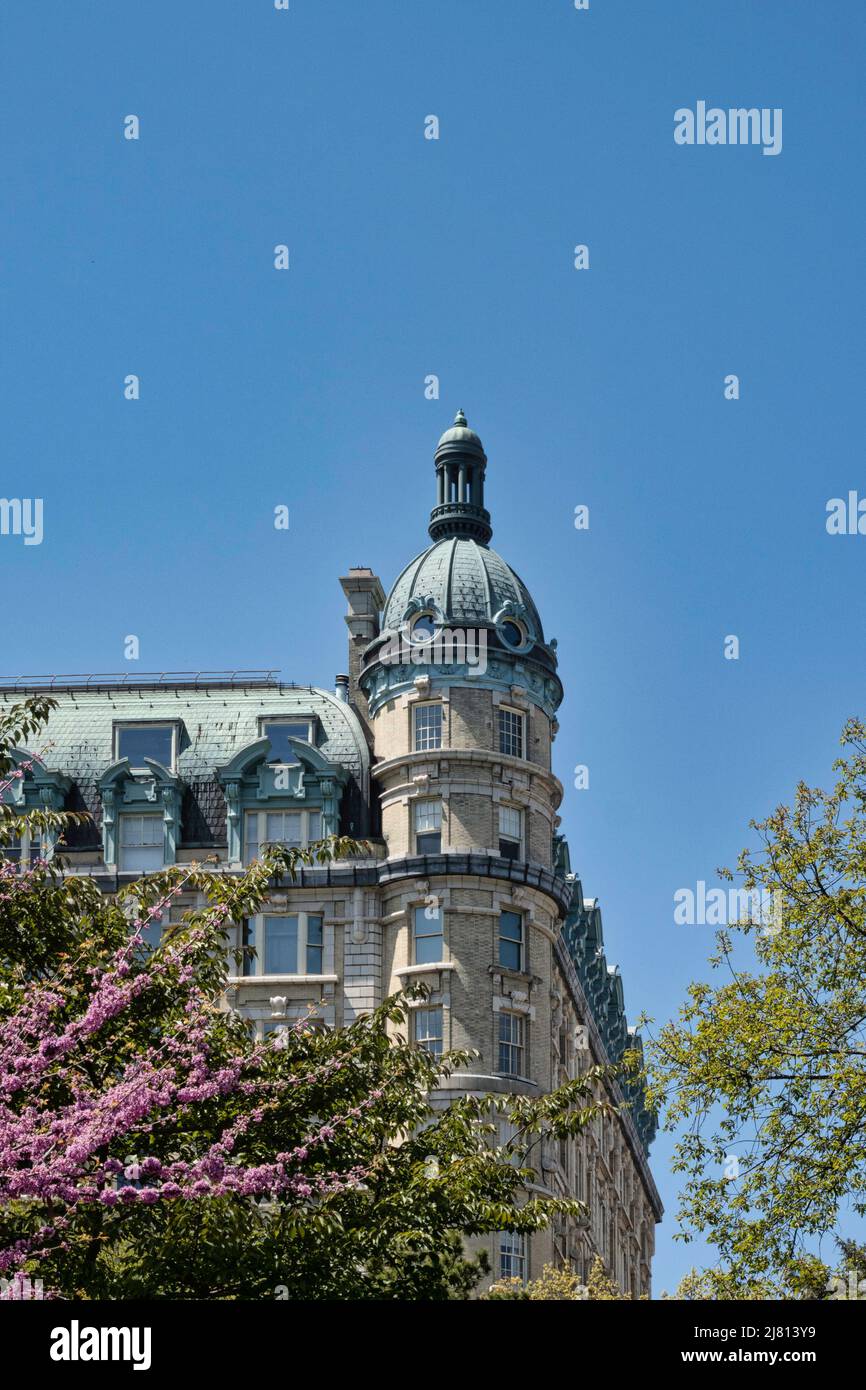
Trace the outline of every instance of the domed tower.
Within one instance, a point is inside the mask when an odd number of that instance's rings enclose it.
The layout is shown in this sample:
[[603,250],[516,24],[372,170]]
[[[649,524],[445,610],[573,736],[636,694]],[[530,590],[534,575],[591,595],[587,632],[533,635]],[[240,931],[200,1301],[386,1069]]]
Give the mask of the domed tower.
[[472,1048],[479,1056],[471,1068],[447,1082],[449,1091],[539,1093],[557,1084],[551,1065],[555,944],[572,888],[555,862],[561,785],[551,770],[551,746],[561,691],[554,643],[546,641],[538,610],[523,580],[489,544],[493,530],[483,501],[487,455],[461,411],[435,450],[436,498],[428,526],[432,544],[402,570],[385,602],[380,631],[362,652],[358,679],[368,710],[376,760],[372,772],[378,790],[387,859],[381,870],[383,986],[387,991],[423,979],[431,995],[413,1014],[415,1041],[433,1049]]

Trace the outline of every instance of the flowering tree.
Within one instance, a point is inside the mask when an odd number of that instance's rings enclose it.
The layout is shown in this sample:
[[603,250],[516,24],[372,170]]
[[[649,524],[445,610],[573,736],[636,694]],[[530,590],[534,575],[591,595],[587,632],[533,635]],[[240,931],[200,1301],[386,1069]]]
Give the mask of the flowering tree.
[[[346,1029],[322,1031],[304,1022],[264,1043],[253,1041],[244,1022],[221,1004],[230,958],[228,926],[258,912],[275,883],[293,877],[298,862],[325,862],[361,847],[334,837],[306,852],[273,847],[243,874],[224,874],[197,865],[173,867],[109,898],[88,878],[63,875],[60,861],[0,866],[0,1271],[8,1297],[19,1297],[38,1278],[47,1294],[60,1297],[309,1298],[440,1298],[466,1295],[484,1267],[463,1255],[462,1236],[504,1229],[528,1231],[544,1226],[555,1211],[579,1216],[579,1203],[525,1196],[530,1170],[513,1162],[519,1147],[575,1132],[594,1115],[601,1074],[595,1071],[539,1101],[459,1101],[435,1113],[426,1098],[441,1076],[470,1059],[463,1053],[434,1058],[401,1037],[411,999],[399,995]],[[45,717],[47,701],[27,702],[4,719],[0,735],[7,745],[22,740]],[[143,935],[182,893],[194,890],[205,903],[166,928],[155,950]],[[493,1110],[507,1108],[517,1134],[504,1150],[493,1146]],[[6,809],[0,821],[0,842],[22,827]],[[37,811],[23,820],[57,830],[63,822]],[[10,779],[8,759],[0,764],[0,795]]]

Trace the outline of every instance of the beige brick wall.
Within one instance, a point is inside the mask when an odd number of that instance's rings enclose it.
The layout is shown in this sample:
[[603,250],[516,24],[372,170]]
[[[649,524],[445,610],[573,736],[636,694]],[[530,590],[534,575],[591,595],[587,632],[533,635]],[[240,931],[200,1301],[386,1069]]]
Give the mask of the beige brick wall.
[[443,847],[454,850],[467,851],[474,849],[486,849],[495,845],[498,832],[494,819],[494,806],[489,792],[485,795],[452,792],[448,797],[448,817],[447,838],[443,833]]
[[459,749],[493,749],[493,712],[492,695],[489,690],[454,687],[450,692],[450,716],[448,736],[448,746]]

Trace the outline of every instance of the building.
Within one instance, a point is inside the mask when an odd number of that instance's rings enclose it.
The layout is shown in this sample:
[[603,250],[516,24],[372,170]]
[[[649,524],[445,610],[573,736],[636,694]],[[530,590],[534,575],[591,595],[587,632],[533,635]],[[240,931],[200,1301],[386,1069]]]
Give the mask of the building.
[[[596,1062],[616,1061],[640,1041],[626,1023],[620,974],[606,964],[599,904],[584,896],[558,825],[563,790],[550,761],[562,692],[556,654],[525,583],[489,545],[492,531],[484,500],[486,455],[460,412],[435,451],[436,497],[429,524],[430,545],[404,568],[387,596],[372,570],[354,568],[340,580],[348,602],[349,676],[337,676],[334,690],[288,685],[268,671],[6,681],[0,694],[6,704],[48,686],[59,702],[46,732],[51,748],[13,787],[17,803],[91,812],[92,820],[67,836],[71,872],[94,874],[109,892],[144,872],[216,854],[226,872],[239,871],[267,840],[301,845],[336,832],[369,842],[369,858],[303,870],[294,885],[274,892],[267,913],[234,929],[257,953],[230,983],[229,1000],[264,1035],[314,1009],[325,1025],[340,1025],[413,980],[426,983],[430,995],[411,1012],[414,1042],[438,1052],[450,1047],[475,1049],[477,1062],[448,1079],[440,1093],[542,1093]],[[626,1292],[649,1294],[655,1225],[663,1212],[646,1157],[656,1127],[638,1087],[611,1088],[620,1115],[540,1155],[539,1183],[587,1202],[591,1219],[526,1238],[504,1234],[486,1242],[496,1274],[535,1277],[545,1262],[570,1260],[583,1275],[597,1253]],[[13,850],[25,861],[44,848],[24,842]]]

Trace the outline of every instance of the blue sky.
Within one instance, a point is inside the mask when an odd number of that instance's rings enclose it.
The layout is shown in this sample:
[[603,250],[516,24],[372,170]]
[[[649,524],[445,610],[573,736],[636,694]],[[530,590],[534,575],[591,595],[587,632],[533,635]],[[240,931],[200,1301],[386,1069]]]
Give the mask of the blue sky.
[[[704,965],[713,929],[673,925],[673,895],[735,859],[750,820],[786,797],[799,777],[826,781],[844,718],[864,711],[863,538],[827,536],[826,501],[866,485],[862,463],[864,133],[859,85],[866,13],[858,4],[597,0],[583,13],[570,0],[296,1],[279,13],[269,0],[126,3],[11,0],[4,12],[0,98],[9,209],[2,235],[2,495],[44,499],[44,543],[0,536],[6,673],[123,670],[125,635],[140,637],[140,671],[276,665],[287,679],[328,685],[346,663],[340,572],[369,563],[388,585],[426,540],[435,441],[461,405],[486,444],[494,545],[526,579],[559,650],[566,694],[555,758],[568,789],[576,763],[589,765],[590,789],[567,794],[563,821],[586,892],[602,901],[609,959],[622,967],[629,1013],[667,1017]],[[674,110],[697,104],[783,108],[783,151],[674,144]],[[657,1140],[652,1162],[669,1214],[659,1233],[654,1286],[668,1289],[703,1252],[675,1246],[669,1139]],[[290,246],[291,270],[273,270],[275,244]],[[126,374],[140,375],[141,400],[123,399]],[[590,246],[590,270],[572,268],[576,243]],[[590,531],[574,530],[574,507],[590,506]],[[723,399],[726,374],[740,376],[740,400]],[[740,660],[723,659],[725,635],[740,637]],[[140,116],[140,140],[122,138],[127,114]],[[290,530],[273,529],[276,505],[290,507]],[[440,376],[440,401],[424,399],[427,374]],[[422,138],[427,115],[439,116],[440,140]]]

